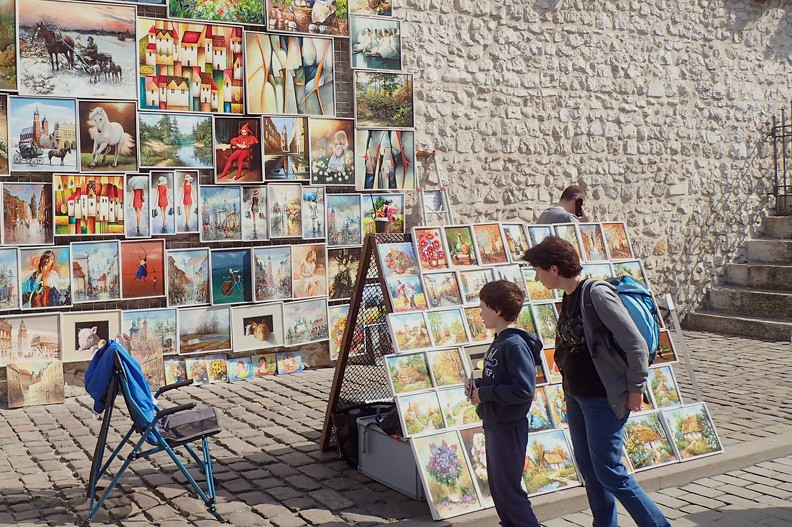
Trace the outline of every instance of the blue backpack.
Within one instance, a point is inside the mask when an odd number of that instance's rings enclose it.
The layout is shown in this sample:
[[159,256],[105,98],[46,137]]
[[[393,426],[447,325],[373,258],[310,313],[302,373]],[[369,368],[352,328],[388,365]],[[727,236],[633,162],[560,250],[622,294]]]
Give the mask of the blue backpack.
[[[624,306],[646,342],[649,350],[649,364],[651,365],[655,359],[659,345],[659,314],[651,293],[640,283],[628,276],[616,278],[611,278],[604,281],[616,291]],[[591,301],[591,289],[594,284],[584,290],[584,305],[588,312],[588,318],[595,323],[594,332],[602,334],[605,343],[609,350],[614,350],[626,360],[626,356],[616,343],[611,332],[606,328],[597,314]]]

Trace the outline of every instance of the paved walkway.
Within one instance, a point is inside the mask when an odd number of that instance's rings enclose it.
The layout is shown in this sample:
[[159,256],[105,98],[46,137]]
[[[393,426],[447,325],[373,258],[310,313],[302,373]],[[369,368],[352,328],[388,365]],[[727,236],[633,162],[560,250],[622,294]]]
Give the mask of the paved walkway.
[[[165,405],[192,401],[221,408],[227,417],[224,432],[214,438],[212,447],[219,489],[219,510],[236,525],[285,527],[305,525],[444,525],[455,524],[496,525],[492,511],[450,522],[429,522],[428,505],[409,499],[365,477],[341,462],[335,453],[321,453],[317,445],[333,370],[321,369],[295,375],[186,388],[167,398]],[[86,512],[85,483],[101,418],[91,411],[92,400],[80,390],[70,387],[66,405],[0,411],[0,525],[74,525],[83,522]],[[697,333],[686,333],[702,390],[728,452],[739,452],[749,441],[766,441],[792,430],[791,345]],[[789,525],[791,451],[781,458],[742,470],[710,477],[679,488],[666,488],[655,495],[677,525]],[[212,526],[218,525],[172,473],[174,467],[163,454],[134,462],[96,522],[115,525]],[[591,525],[584,513],[566,515],[561,505],[541,514],[547,526]],[[693,399],[683,366],[674,367],[687,402]],[[569,504],[580,489],[573,489],[541,497]],[[129,425],[120,411],[113,421],[117,440]],[[690,464],[680,464],[659,469],[672,471]],[[718,463],[721,456],[707,458],[707,463]]]

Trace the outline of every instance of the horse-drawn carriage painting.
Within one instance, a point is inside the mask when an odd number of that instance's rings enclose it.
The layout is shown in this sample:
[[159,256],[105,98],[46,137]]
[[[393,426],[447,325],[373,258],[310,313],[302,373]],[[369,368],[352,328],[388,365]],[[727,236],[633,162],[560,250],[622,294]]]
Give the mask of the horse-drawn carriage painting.
[[243,31],[241,26],[226,26],[139,17],[137,26],[139,98],[139,108],[145,110],[156,110],[198,112],[225,114],[244,114]]
[[134,102],[79,101],[78,107],[80,142],[81,172],[136,172],[138,167],[136,142],[137,128],[136,106]]
[[0,90],[5,91],[13,91],[17,89],[17,70],[16,66],[17,62],[16,47],[16,0],[0,0]]
[[76,101],[72,99],[9,97],[9,130],[10,170],[30,172],[77,172],[79,168],[77,154]]
[[135,75],[135,45],[134,41],[136,8],[132,6],[109,5],[92,2],[69,2],[50,0],[18,0],[19,32],[19,93],[24,95],[47,96],[75,96],[104,99],[132,99],[136,98]]

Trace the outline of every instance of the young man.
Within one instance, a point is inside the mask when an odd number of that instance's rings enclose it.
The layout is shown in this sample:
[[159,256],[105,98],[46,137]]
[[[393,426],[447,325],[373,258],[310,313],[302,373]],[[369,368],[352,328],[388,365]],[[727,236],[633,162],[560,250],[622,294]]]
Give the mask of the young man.
[[[536,221],[537,224],[549,224],[578,222],[580,221],[587,222],[592,220],[583,209],[587,196],[584,188],[577,185],[570,185],[563,192],[558,203],[544,210]],[[580,212],[580,217],[576,214]]]
[[483,322],[487,328],[495,330],[496,337],[486,354],[481,381],[471,389],[471,402],[478,405],[477,411],[482,420],[485,436],[487,469],[489,485],[497,512],[504,527],[540,527],[526,493],[521,487],[521,480],[525,459],[528,437],[528,422],[527,418],[535,391],[536,373],[535,366],[543,345],[536,337],[522,329],[511,327],[522,309],[525,293],[514,283],[503,279],[486,284],[480,291],[480,306]]

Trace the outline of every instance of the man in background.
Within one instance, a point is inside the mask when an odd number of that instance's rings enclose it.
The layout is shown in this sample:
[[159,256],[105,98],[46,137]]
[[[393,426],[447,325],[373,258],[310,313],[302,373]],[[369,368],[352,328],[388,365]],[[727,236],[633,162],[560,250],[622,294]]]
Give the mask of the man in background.
[[536,221],[537,224],[554,224],[559,223],[586,222],[591,221],[590,217],[586,214],[583,208],[587,197],[585,189],[578,185],[570,185],[563,192],[558,203],[544,210]]

